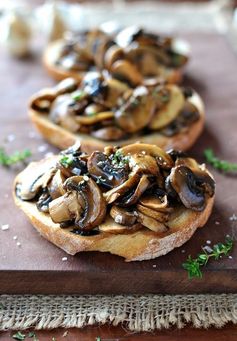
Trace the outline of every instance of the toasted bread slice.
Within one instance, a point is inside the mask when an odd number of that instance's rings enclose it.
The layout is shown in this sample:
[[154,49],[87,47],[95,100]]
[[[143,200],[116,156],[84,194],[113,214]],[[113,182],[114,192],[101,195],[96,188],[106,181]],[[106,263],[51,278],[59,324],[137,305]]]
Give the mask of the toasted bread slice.
[[71,232],[72,228],[61,228],[59,224],[53,222],[49,214],[40,212],[37,208],[35,202],[23,201],[16,194],[15,189],[17,184],[22,182],[26,176],[29,168],[27,168],[17,176],[15,180],[14,191],[13,195],[16,205],[24,212],[31,222],[41,235],[54,244],[62,249],[69,254],[74,255],[79,252],[86,251],[94,251],[107,252],[124,257],[128,261],[138,261],[152,259],[166,254],[175,248],[180,246],[190,239],[198,227],[204,226],[211,213],[214,201],[214,196],[207,199],[206,205],[204,210],[199,212],[188,209],[183,206],[178,207],[172,212],[166,225],[170,228],[165,232],[154,232],[146,228],[135,230],[125,234],[121,233],[117,234],[102,232],[96,235],[88,236],[82,236]]
[[154,144],[166,150],[171,148],[184,151],[190,149],[203,130],[205,118],[204,107],[201,97],[194,91],[192,97],[189,98],[189,102],[196,106],[200,115],[199,119],[190,125],[186,129],[170,137],[164,135],[158,132],[151,132],[150,134],[142,135],[138,135],[134,137],[117,141],[103,141],[87,134],[77,133],[73,133],[58,125],[52,122],[47,114],[44,114],[32,109],[29,110],[29,116],[35,126],[42,136],[51,144],[61,149],[65,149],[69,147],[77,141],[81,141],[81,149],[89,153],[95,150],[104,150],[104,147],[108,145],[118,145],[122,146],[134,143],[138,141],[149,144]]

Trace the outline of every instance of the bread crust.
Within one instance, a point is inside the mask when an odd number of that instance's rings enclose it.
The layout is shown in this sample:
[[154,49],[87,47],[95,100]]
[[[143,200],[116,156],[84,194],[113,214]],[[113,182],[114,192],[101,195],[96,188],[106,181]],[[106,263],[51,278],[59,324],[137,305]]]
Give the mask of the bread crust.
[[170,217],[168,224],[169,228],[167,232],[163,233],[156,233],[146,228],[126,234],[116,234],[101,232],[97,235],[91,236],[82,236],[72,233],[70,228],[62,229],[59,224],[54,223],[51,219],[49,214],[41,213],[37,208],[34,202],[24,201],[17,197],[15,192],[16,184],[20,183],[25,171],[24,169],[15,179],[13,196],[16,204],[26,215],[37,230],[42,236],[69,254],[74,255],[79,252],[86,251],[94,251],[107,252],[124,257],[126,261],[141,261],[155,258],[166,254],[175,248],[180,246],[189,240],[198,227],[204,226],[211,213],[214,201],[214,196],[207,199],[207,204],[205,208],[202,212],[193,211],[184,207],[176,208]]
[[103,151],[105,146],[110,145],[118,145],[122,146],[134,143],[138,141],[143,143],[154,144],[166,150],[172,148],[185,151],[191,148],[203,130],[205,118],[203,102],[198,94],[194,92],[190,100],[198,109],[201,117],[195,122],[189,126],[186,130],[174,135],[175,136],[168,137],[163,135],[158,132],[154,132],[146,135],[138,135],[134,137],[116,141],[103,141],[89,135],[80,133],[73,133],[58,125],[50,121],[47,114],[40,113],[32,109],[29,110],[29,115],[32,122],[40,133],[48,142],[61,149],[65,149],[69,147],[77,141],[80,141],[82,150],[90,153],[96,150]]
[[[43,55],[43,64],[49,75],[56,80],[59,81],[69,77],[72,77],[80,81],[83,77],[85,74],[85,72],[78,72],[67,70],[64,69],[59,66],[57,66],[55,62],[60,49],[63,44],[63,40],[58,40],[56,41],[51,43],[46,49]],[[169,75],[167,79],[168,83],[180,84],[183,78],[183,73],[182,68],[178,68],[176,69],[172,68],[167,68]]]

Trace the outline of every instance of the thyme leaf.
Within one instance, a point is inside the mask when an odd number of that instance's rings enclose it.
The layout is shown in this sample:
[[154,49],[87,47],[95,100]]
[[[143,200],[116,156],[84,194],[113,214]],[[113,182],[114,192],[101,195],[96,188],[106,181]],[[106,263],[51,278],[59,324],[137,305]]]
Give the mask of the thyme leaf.
[[202,278],[203,274],[202,275],[201,267],[205,266],[211,258],[214,258],[215,260],[219,260],[222,255],[226,256],[230,253],[233,247],[233,241],[230,237],[226,237],[226,239],[225,243],[219,243],[213,246],[213,248],[208,247],[207,249],[202,247],[203,253],[198,254],[197,258],[193,258],[189,255],[185,263],[182,264],[183,268],[188,271],[188,277],[189,279],[196,278]]
[[32,155],[30,150],[26,149],[22,151],[21,152],[17,151],[11,155],[9,155],[5,152],[4,148],[0,148],[0,165],[2,165],[8,167],[19,162],[21,162],[26,161],[24,160]]
[[237,163],[231,163],[227,161],[219,159],[220,158],[216,157],[212,149],[210,148],[204,150],[204,155],[206,159],[206,161],[216,169],[226,173],[231,172],[236,172],[237,170]]
[[74,158],[72,154],[67,154],[69,155],[62,155],[62,156],[59,161],[60,164],[66,168],[70,167],[72,165],[73,161]]
[[16,340],[25,340],[25,336],[27,335],[21,333],[19,330],[18,332],[13,335],[12,338]]

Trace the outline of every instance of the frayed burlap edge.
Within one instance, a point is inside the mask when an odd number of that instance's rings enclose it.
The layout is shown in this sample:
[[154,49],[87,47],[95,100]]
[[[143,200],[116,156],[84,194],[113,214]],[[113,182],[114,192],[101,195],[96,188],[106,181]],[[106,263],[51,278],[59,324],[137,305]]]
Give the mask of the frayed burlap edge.
[[148,331],[175,326],[182,329],[186,324],[190,324],[197,328],[206,328],[213,326],[220,328],[229,322],[237,323],[237,294],[222,294],[220,295],[186,295],[188,296],[176,295],[172,296],[168,295],[163,296],[159,295],[135,295],[95,296],[59,296],[51,295],[47,296],[39,295],[0,295],[0,330],[15,329],[22,330],[27,328],[44,329],[51,329],[59,327],[70,328],[72,327],[81,328],[87,325],[100,324],[108,323],[112,325],[117,325],[121,323],[130,330],[135,331]]

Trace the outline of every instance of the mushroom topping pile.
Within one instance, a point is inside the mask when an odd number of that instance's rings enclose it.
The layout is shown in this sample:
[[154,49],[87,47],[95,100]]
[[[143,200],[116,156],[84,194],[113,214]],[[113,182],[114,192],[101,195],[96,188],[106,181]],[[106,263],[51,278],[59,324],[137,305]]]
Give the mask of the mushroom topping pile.
[[79,85],[77,81],[69,78],[63,81],[53,88],[44,90],[36,95],[31,102],[31,108],[43,114],[48,114],[50,120],[64,128],[74,133],[89,134],[94,137],[106,141],[118,141],[132,137],[135,137],[157,131],[164,135],[170,136],[186,130],[191,125],[200,119],[200,109],[193,104],[192,99],[192,92],[173,84],[167,84],[162,82],[148,86],[139,85],[132,89],[127,83],[120,80],[112,78],[106,74],[93,71],[86,73]]
[[198,212],[204,210],[208,199],[214,195],[215,183],[203,165],[199,165],[196,161],[179,152],[172,151],[166,152],[154,145],[137,143],[120,148],[116,147],[106,147],[104,152],[94,152],[90,155],[83,153],[78,143],[57,155],[30,165],[21,182],[16,187],[17,195],[23,200],[35,201],[38,209],[45,214],[48,214],[54,223],[58,223],[63,228],[70,228],[70,231],[85,235],[90,235],[96,233],[130,233],[140,229],[147,229],[157,233],[169,233],[169,220],[173,212],[181,207]]
[[148,79],[162,77],[167,80],[168,76],[167,68],[172,69],[179,68],[186,64],[188,59],[187,54],[187,48],[177,40],[170,37],[165,37],[147,32],[140,28],[135,26],[131,26],[122,30],[119,33],[111,35],[102,31],[97,29],[84,32],[78,35],[65,38],[56,58],[55,62],[57,66],[65,70],[80,72],[85,72],[93,70],[107,70],[111,73],[113,77],[126,82],[133,86],[137,86]]

